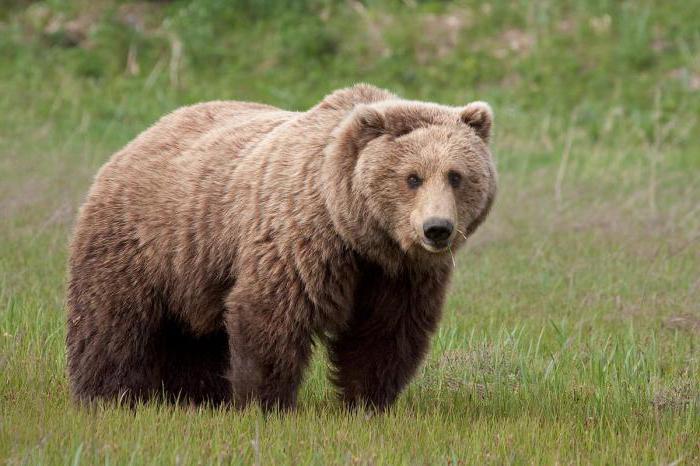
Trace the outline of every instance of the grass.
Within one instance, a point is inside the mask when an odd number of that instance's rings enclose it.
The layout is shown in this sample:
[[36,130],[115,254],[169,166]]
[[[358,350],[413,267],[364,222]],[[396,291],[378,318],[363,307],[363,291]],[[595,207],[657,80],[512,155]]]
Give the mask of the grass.
[[[695,464],[700,462],[700,105],[700,3],[687,1],[682,10],[661,2],[536,0],[477,2],[298,2],[286,9],[275,1],[136,3],[101,0],[68,2],[12,0],[0,8],[0,449],[0,459],[9,464],[378,463],[494,463]],[[343,411],[325,378],[325,360],[320,350],[302,391],[298,412],[264,417],[256,407],[243,412],[148,405],[134,412],[109,405],[86,411],[71,404],[65,372],[63,301],[68,240],[72,221],[95,171],[112,153],[165,112],[190,102],[226,98],[262,101],[292,109],[307,108],[332,89],[365,80],[413,98],[459,104],[478,99],[491,102],[498,117],[493,147],[499,163],[501,191],[493,215],[459,256],[444,320],[422,371],[389,414],[378,416]]]

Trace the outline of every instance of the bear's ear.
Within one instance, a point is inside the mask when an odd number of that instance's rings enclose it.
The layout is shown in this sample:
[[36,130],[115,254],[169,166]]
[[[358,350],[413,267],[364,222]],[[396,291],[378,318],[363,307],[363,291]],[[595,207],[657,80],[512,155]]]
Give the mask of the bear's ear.
[[384,116],[376,109],[368,105],[362,104],[355,107],[350,117],[352,122],[352,136],[358,148],[362,148],[371,140],[385,133],[386,129],[386,122]]
[[361,104],[353,108],[333,132],[333,137],[334,141],[332,145],[335,149],[345,154],[351,154],[354,159],[364,147],[373,139],[380,136],[386,132],[386,122],[385,118],[379,110],[369,105]]
[[491,107],[486,102],[476,101],[471,103],[470,103],[461,110],[460,117],[461,121],[470,126],[483,141],[488,143],[489,141],[493,119],[493,113]]

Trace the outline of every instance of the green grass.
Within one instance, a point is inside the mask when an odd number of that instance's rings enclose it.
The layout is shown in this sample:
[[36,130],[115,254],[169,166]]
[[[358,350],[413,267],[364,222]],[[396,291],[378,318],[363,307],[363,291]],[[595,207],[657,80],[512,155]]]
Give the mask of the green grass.
[[[8,464],[247,463],[406,463],[471,464],[492,463],[697,464],[700,460],[700,30],[700,1],[686,2],[681,9],[661,2],[536,0],[477,2],[296,2],[288,9],[276,1],[204,1],[136,4],[104,0],[35,3],[13,0],[0,7],[0,458]],[[335,399],[320,350],[302,390],[298,412],[264,417],[256,407],[243,412],[150,405],[132,411],[108,405],[87,411],[71,403],[65,371],[64,294],[67,248],[72,220],[96,170],[112,153],[164,113],[184,104],[211,99],[257,100],[293,109],[307,108],[331,90],[359,81],[371,82],[413,98],[460,104],[476,99],[491,101],[497,116],[493,148],[498,159],[501,191],[493,214],[458,259],[444,319],[424,367],[391,412],[380,416],[345,412]],[[75,40],[70,20],[87,25]]]

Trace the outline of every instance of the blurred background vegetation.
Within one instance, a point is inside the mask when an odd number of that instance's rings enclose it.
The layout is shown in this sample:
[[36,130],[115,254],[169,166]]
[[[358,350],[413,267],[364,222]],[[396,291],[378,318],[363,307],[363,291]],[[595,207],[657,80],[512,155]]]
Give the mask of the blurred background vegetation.
[[81,120],[84,132],[118,118],[125,124],[137,126],[178,105],[201,100],[230,98],[259,100],[294,108],[305,108],[333,89],[364,80],[414,98],[460,103],[477,98],[491,101],[504,121],[523,116],[531,125],[519,125],[525,135],[543,118],[566,120],[574,109],[592,138],[606,137],[612,145],[619,138],[607,136],[614,119],[625,120],[642,132],[641,137],[653,138],[655,92],[661,93],[661,110],[667,119],[677,112],[699,114],[700,66],[697,59],[700,1],[685,2],[679,9],[656,2],[593,0],[584,2],[539,0],[462,2],[405,0],[375,1],[342,1],[218,0],[133,2],[110,0],[44,1],[5,0],[6,6],[0,10],[0,58],[4,104],[30,106],[45,119],[74,129]]

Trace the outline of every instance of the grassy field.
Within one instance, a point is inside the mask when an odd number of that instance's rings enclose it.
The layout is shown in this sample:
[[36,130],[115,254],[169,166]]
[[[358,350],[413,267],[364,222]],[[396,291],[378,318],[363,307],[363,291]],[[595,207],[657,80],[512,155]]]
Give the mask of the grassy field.
[[[231,463],[472,464],[698,464],[700,460],[700,62],[700,2],[605,1],[504,0],[457,2],[390,1],[298,2],[285,9],[276,1],[115,2],[106,0],[44,1],[8,0],[0,6],[0,459],[8,464],[227,464]],[[65,372],[64,293],[68,241],[75,213],[98,167],[115,151],[162,114],[184,104],[211,99],[257,100],[292,109],[305,109],[333,89],[361,81],[383,86],[408,97],[458,105],[473,100],[489,100],[496,113],[494,148],[500,170],[500,194],[493,214],[459,257],[444,320],[425,365],[390,414],[346,413],[333,396],[322,352],[316,357],[295,413],[265,417],[256,407],[243,412],[147,405],[134,412],[109,405],[90,411],[72,405]]]

